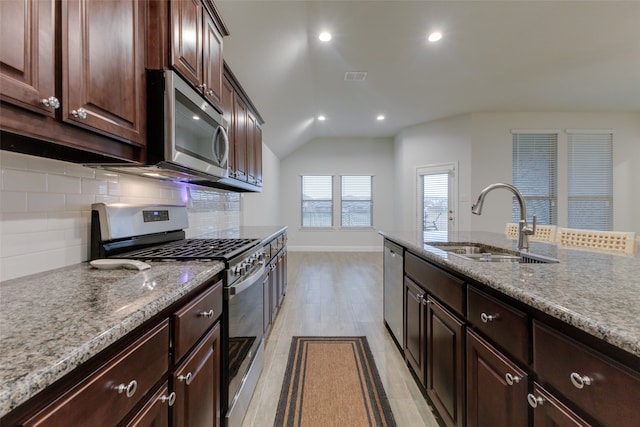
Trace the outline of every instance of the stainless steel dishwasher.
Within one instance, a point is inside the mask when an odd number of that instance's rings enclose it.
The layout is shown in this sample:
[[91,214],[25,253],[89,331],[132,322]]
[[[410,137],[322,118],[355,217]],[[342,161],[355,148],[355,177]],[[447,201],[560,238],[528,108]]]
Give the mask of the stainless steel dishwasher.
[[385,238],[384,245],[384,262],[383,266],[384,270],[383,286],[384,290],[383,297],[383,303],[384,321],[402,350],[404,347],[404,326],[403,303],[403,248]]

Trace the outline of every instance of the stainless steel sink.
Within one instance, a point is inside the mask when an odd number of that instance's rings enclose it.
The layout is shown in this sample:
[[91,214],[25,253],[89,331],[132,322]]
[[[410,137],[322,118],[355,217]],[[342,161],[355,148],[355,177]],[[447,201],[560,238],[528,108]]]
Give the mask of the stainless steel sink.
[[505,262],[510,263],[514,262],[521,263],[558,263],[559,261],[555,259],[531,253],[513,251],[478,243],[436,242],[427,242],[425,243],[464,259],[480,262]]

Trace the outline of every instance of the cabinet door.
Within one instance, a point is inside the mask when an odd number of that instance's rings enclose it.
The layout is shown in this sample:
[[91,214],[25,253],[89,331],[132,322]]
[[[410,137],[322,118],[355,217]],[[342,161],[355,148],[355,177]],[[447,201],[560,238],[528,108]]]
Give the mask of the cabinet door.
[[221,92],[221,104],[223,112],[223,116],[229,125],[228,129],[229,149],[228,157],[229,169],[229,177],[235,177],[235,91],[231,83],[225,75],[223,82]]
[[270,266],[271,270],[269,280],[270,295],[271,317],[272,324],[277,314],[278,308],[278,287],[277,280],[278,276],[277,267],[277,261],[275,258]]
[[220,327],[218,323],[202,340],[194,350],[176,370],[173,376],[174,390],[176,394],[176,399],[173,409],[173,424],[179,426],[215,427],[220,426]]
[[268,266],[263,280],[263,318],[264,332],[265,338],[271,326],[271,305],[270,307],[271,295],[270,283],[271,281],[271,272]]
[[222,77],[223,73],[223,38],[214,21],[207,12],[204,12],[203,55],[203,70],[204,96],[208,99],[215,105],[221,106]]
[[437,410],[447,426],[464,427],[465,412],[464,403],[464,324],[457,318],[442,306],[429,297],[426,310],[427,322],[427,392]]
[[256,139],[255,135],[256,131],[256,118],[252,113],[248,111],[247,114],[247,122],[246,126],[247,138],[246,152],[247,182],[251,184],[256,184],[255,169],[255,149]]
[[534,383],[534,391],[528,398],[534,407],[533,416],[533,427],[589,427],[590,425],[585,421],[570,410],[550,393],[536,383]]
[[235,112],[234,146],[235,178],[243,181],[247,181],[246,151],[247,153],[247,107],[240,97],[236,95],[235,100],[234,114]]
[[426,325],[423,305],[424,291],[410,279],[405,278],[404,282],[405,328],[405,347],[404,352],[407,360],[424,387],[425,383],[426,341]]
[[165,382],[159,391],[152,396],[138,413],[134,416],[132,420],[125,425],[127,427],[167,427],[169,424],[169,406],[173,405],[175,398],[175,393],[170,394],[168,391],[168,384]]
[[134,142],[142,145],[145,141],[145,120],[146,81],[144,63],[145,56],[144,19],[144,3],[134,0],[106,1],[71,0],[62,2],[62,118],[66,122]]
[[203,80],[202,71],[202,33],[203,29],[202,25],[203,7],[200,0],[177,0],[170,2],[171,6],[171,65],[175,69],[194,86],[200,86]]
[[54,111],[59,105],[59,101],[55,96],[55,73],[54,0],[1,0],[0,5],[0,88],[2,100],[24,107],[45,115],[54,116]]
[[512,362],[471,331],[467,330],[467,427],[499,426],[520,427],[528,427],[528,409],[527,402],[528,376]]
[[254,149],[254,167],[253,167],[255,179],[255,184],[260,187],[263,185],[262,176],[263,169],[262,166],[262,128],[256,124],[254,136],[255,140]]

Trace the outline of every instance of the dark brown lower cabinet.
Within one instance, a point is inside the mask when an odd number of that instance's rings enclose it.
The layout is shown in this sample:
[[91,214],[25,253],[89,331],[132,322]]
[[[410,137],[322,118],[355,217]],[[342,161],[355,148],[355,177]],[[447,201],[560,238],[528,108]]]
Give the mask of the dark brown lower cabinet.
[[405,346],[404,351],[406,359],[423,386],[426,386],[426,370],[425,366],[426,362],[426,335],[425,308],[423,301],[425,295],[425,291],[410,279],[405,276],[404,283],[404,296],[405,316],[404,320],[405,340]]
[[173,381],[176,398],[173,408],[173,426],[182,426],[218,427],[220,423],[220,404],[219,400],[220,380],[220,325],[218,322],[213,328],[201,341],[192,352],[176,369],[173,375]]
[[427,335],[427,346],[426,365],[427,393],[446,425],[454,427],[463,427],[465,423],[464,388],[464,340],[464,323],[445,308],[429,297],[426,301]]
[[528,427],[528,406],[527,401],[528,379],[527,374],[523,371],[513,362],[473,332],[467,329],[467,427],[507,426],[512,427]]
[[533,417],[533,427],[590,427],[590,424],[585,421],[574,413],[557,399],[538,384],[534,382],[534,389],[533,393],[527,396],[531,406],[534,406]]

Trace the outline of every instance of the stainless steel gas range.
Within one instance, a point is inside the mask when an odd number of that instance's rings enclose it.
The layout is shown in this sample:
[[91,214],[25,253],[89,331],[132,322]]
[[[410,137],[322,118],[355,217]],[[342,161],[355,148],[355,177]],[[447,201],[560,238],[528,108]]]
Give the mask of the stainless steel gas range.
[[262,283],[265,270],[265,259],[260,239],[212,238],[185,239],[185,231],[188,227],[188,217],[186,207],[181,205],[131,205],[98,203],[92,205],[91,238],[91,259],[128,259],[133,260],[174,262],[195,260],[204,262],[216,260],[224,263],[224,297],[222,321],[222,342],[221,403],[225,425],[233,427],[241,424],[264,364],[263,313],[263,294]]

